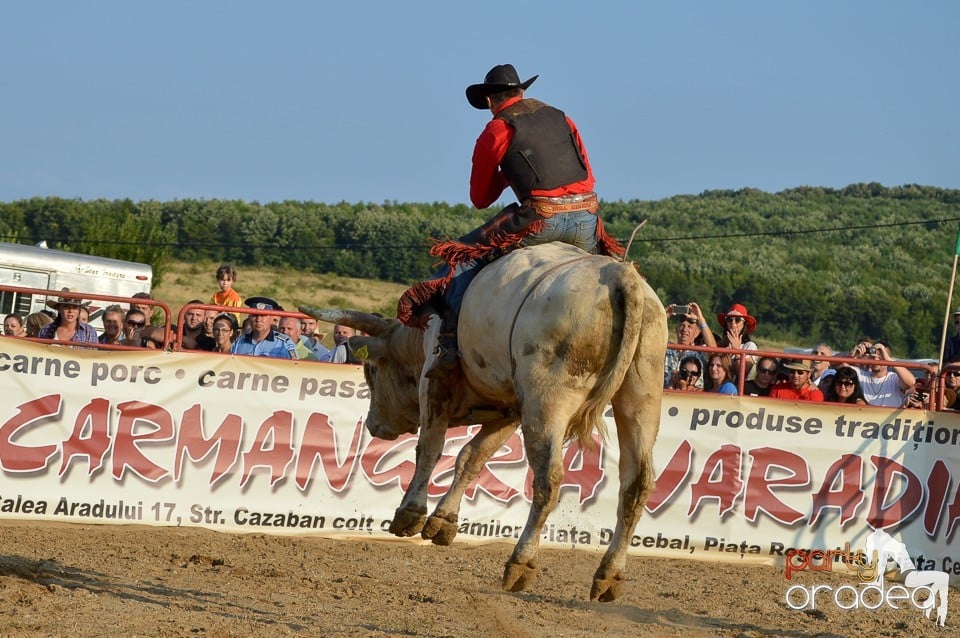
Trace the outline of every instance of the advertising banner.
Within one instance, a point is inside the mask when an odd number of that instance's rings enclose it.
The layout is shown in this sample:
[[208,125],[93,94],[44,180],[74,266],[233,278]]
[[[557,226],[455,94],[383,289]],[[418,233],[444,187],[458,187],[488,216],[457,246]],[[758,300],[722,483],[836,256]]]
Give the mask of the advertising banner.
[[[374,440],[362,426],[370,395],[360,367],[197,353],[83,350],[0,337],[0,518],[84,523],[195,526],[230,532],[393,538],[385,531],[413,473],[416,438],[408,435],[393,441]],[[655,454],[657,485],[633,538],[634,553],[706,560],[782,563],[789,550],[861,546],[874,529],[882,529],[905,542],[918,568],[960,575],[960,554],[955,541],[960,512],[960,417],[955,413],[790,402],[761,398],[666,392]],[[548,520],[542,541],[548,546],[603,550],[616,522],[618,480],[615,423],[608,413],[609,439],[586,451],[573,444],[564,450],[565,477],[559,505]],[[526,520],[532,485],[519,430],[497,451],[463,498],[457,542],[515,540]],[[431,508],[450,483],[457,454],[476,427],[452,428],[430,486]]]

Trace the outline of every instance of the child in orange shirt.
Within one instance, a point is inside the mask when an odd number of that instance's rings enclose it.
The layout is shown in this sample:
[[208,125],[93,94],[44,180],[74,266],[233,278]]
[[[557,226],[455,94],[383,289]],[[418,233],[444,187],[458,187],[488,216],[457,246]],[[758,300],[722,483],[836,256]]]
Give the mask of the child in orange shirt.
[[239,307],[243,306],[241,297],[237,291],[232,287],[238,277],[235,268],[230,264],[223,264],[217,269],[216,276],[220,290],[213,295],[211,300],[211,304],[230,307]]

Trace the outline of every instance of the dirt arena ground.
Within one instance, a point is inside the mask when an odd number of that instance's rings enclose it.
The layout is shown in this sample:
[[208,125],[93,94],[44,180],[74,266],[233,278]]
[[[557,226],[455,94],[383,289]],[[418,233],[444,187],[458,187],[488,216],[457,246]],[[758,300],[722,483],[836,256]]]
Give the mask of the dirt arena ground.
[[[789,610],[783,601],[788,583],[776,568],[631,557],[625,595],[613,603],[591,603],[587,595],[599,555],[583,551],[543,551],[540,576],[531,591],[515,594],[501,591],[499,581],[509,544],[434,546],[416,541],[357,541],[226,534],[199,529],[45,524],[0,521],[0,635],[5,636],[392,636],[444,637],[711,636],[954,636],[960,621],[960,593],[951,589],[946,627],[941,629],[915,609],[843,611],[831,605],[808,612]],[[851,581],[835,575],[802,573],[792,582],[842,585]]]

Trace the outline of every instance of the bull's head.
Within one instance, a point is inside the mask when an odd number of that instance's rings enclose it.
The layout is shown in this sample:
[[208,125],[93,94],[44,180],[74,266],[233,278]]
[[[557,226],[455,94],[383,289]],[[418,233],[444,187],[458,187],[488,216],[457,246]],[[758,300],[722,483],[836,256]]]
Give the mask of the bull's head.
[[418,382],[424,361],[421,332],[402,325],[395,319],[386,319],[373,314],[350,310],[335,310],[300,307],[300,311],[321,321],[349,326],[367,335],[350,337],[347,345],[355,355],[363,361],[364,374],[371,393],[370,406],[365,425],[369,432],[375,437],[393,440],[403,433],[415,433],[419,426]]

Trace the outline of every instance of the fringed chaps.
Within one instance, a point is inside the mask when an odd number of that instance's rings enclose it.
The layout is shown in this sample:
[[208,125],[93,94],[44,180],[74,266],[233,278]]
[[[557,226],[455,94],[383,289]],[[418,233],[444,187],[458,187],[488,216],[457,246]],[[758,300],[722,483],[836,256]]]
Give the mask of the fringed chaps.
[[[426,327],[431,308],[437,311],[443,307],[442,296],[454,274],[454,269],[457,265],[473,260],[481,263],[491,261],[522,245],[523,240],[542,231],[546,220],[531,208],[514,203],[506,207],[484,225],[456,240],[443,241],[432,239],[429,254],[448,266],[432,278],[416,284],[404,293],[398,303],[397,317],[405,325],[421,329]],[[602,220],[597,216],[597,233],[598,253],[621,258],[625,249],[616,239],[605,232]]]

